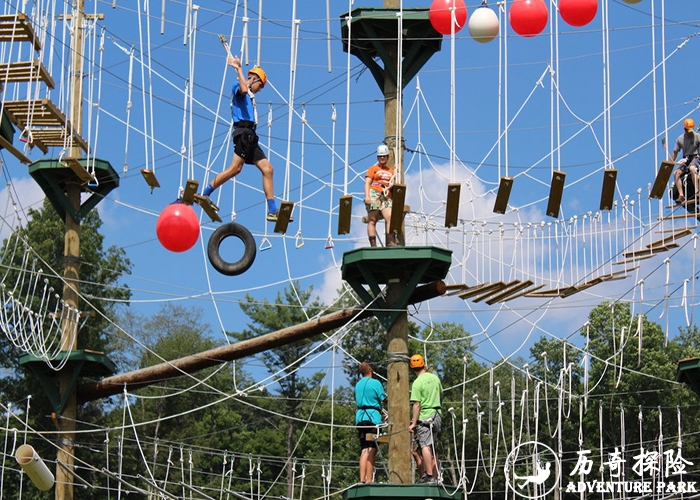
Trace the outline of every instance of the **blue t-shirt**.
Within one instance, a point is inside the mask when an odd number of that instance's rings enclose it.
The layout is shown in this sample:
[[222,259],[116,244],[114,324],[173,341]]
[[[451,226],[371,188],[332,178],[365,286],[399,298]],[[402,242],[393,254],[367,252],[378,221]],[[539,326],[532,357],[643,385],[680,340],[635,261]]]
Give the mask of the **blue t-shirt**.
[[251,99],[247,93],[243,94],[239,93],[240,83],[237,79],[232,88],[231,107],[232,117],[234,123],[241,121],[248,121],[255,122],[255,117],[253,105]]
[[355,396],[357,408],[355,425],[363,421],[370,421],[377,425],[382,423],[381,410],[381,403],[387,398],[382,384],[377,380],[371,377],[364,377],[355,385]]

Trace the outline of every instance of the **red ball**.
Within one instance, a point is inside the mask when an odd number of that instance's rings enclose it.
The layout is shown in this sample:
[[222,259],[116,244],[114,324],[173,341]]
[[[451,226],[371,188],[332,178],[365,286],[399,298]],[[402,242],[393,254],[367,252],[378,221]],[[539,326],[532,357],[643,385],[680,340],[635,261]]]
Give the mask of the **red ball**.
[[431,24],[436,31],[444,35],[451,35],[453,23],[453,10],[454,12],[454,33],[458,32],[465,26],[467,18],[467,9],[464,0],[433,0],[430,8],[429,17]]
[[548,20],[548,12],[544,0],[514,0],[509,12],[509,19],[512,29],[519,35],[525,37],[532,37],[542,32],[546,25]]
[[188,250],[197,242],[199,235],[199,224],[197,216],[191,206],[179,202],[175,202],[167,206],[161,213],[157,221],[156,228],[157,237],[163,246],[167,249],[173,252],[182,252]]
[[598,7],[598,0],[559,0],[559,11],[562,18],[566,23],[572,26],[577,27],[585,26],[593,20],[596,15]]

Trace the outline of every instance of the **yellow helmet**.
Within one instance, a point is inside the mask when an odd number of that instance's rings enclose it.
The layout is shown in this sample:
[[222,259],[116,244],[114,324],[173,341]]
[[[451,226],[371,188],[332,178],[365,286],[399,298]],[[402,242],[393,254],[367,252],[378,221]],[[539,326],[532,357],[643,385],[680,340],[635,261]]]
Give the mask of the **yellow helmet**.
[[425,366],[425,363],[423,357],[419,354],[414,354],[410,359],[410,368],[421,368]]
[[694,129],[695,125],[695,123],[693,119],[691,118],[686,118],[684,122],[684,127],[686,130],[690,130]]
[[265,71],[260,67],[254,67],[248,71],[248,75],[254,74],[255,75],[259,77],[261,82],[263,86],[264,87],[267,81],[267,77]]

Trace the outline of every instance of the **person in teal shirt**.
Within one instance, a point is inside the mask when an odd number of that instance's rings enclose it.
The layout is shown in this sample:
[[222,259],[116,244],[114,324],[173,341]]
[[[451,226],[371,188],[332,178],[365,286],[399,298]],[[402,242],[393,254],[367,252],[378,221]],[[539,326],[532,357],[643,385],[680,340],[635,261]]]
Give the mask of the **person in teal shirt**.
[[373,370],[369,363],[363,361],[358,368],[362,377],[355,387],[355,397],[357,408],[355,422],[358,432],[360,444],[360,483],[371,483],[373,479],[377,450],[377,445],[375,441],[366,439],[368,433],[378,434],[378,427],[382,422],[381,410],[383,401],[387,399],[382,383],[373,378]]
[[419,483],[430,483],[435,482],[439,466],[437,457],[435,453],[435,443],[441,429],[441,408],[443,388],[440,380],[435,374],[428,372],[424,359],[421,355],[415,354],[410,359],[409,365],[416,376],[411,388],[410,400],[412,404],[412,421],[408,431],[414,434],[414,438],[418,445],[422,466],[422,474]]

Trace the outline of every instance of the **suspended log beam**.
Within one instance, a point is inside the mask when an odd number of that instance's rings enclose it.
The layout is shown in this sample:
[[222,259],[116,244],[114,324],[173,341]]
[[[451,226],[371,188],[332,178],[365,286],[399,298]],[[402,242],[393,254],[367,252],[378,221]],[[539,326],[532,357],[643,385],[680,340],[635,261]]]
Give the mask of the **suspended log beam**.
[[[359,306],[332,313],[312,320],[251,339],[224,346],[138,370],[106,378],[96,382],[80,385],[77,390],[79,404],[121,393],[125,390],[130,391],[195,372],[265,351],[319,335],[343,326],[349,323],[370,317],[373,313],[368,309]],[[445,291],[445,284],[442,280],[416,287],[407,304],[413,304],[443,295]]]

